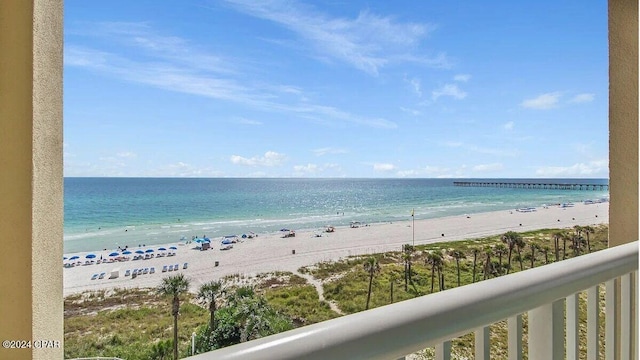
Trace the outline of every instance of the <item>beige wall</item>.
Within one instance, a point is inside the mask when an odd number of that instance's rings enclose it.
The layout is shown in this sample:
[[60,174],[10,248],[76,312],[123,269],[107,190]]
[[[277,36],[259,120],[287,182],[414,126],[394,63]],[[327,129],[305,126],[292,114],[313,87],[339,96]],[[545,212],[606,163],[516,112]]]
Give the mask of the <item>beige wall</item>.
[[609,98],[610,156],[610,223],[609,244],[613,246],[639,239],[638,224],[639,215],[638,208],[638,56],[638,0],[609,0],[609,75],[610,79]]
[[[62,272],[61,268],[63,207],[62,196],[62,0],[0,0],[0,242],[0,339],[63,341]],[[610,168],[611,179],[610,229],[611,245],[638,240],[638,4],[636,0],[611,0],[609,4],[610,78]],[[0,347],[0,359],[62,359],[62,349],[42,350],[5,350]]]
[[62,255],[62,229],[63,217],[62,170],[62,0],[0,0],[0,237],[2,245],[0,249],[0,340],[46,340],[57,341],[59,346],[48,349],[35,349],[40,343],[32,343],[32,349],[6,349],[0,346],[0,359],[62,359],[63,333],[62,271],[60,264]]

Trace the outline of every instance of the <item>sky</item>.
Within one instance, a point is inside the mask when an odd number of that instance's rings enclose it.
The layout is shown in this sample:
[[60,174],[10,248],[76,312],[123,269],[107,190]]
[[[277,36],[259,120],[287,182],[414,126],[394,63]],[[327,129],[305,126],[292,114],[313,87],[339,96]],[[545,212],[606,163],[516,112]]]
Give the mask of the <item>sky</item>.
[[64,176],[155,177],[453,178],[608,178],[608,58],[606,1],[364,1],[360,0],[294,1],[266,0],[103,1],[65,0],[64,29]]

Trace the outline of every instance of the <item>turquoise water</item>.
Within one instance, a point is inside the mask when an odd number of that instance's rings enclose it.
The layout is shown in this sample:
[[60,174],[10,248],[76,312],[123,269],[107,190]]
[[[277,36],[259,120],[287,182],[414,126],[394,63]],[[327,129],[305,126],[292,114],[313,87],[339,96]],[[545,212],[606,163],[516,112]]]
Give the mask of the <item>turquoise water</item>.
[[[330,224],[336,226],[348,225],[352,220],[370,223],[409,220],[413,208],[417,219],[432,218],[566,202],[576,202],[588,199],[608,198],[608,191],[580,191],[527,189],[454,187],[453,182],[465,179],[245,179],[219,178],[209,179],[187,178],[65,178],[64,222],[64,252],[70,252],[109,249],[125,246],[148,245],[177,242],[182,238],[205,235],[212,238],[252,231],[259,234],[276,232],[283,228],[302,230],[320,228]],[[517,181],[528,182],[608,184],[608,179],[473,179],[477,181]]]

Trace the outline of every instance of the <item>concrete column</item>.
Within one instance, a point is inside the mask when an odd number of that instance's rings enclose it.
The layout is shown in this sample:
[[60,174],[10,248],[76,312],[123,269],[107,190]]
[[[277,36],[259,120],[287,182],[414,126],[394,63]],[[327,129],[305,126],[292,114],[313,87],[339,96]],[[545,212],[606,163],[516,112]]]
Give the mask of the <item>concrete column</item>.
[[0,348],[0,359],[63,359],[62,237],[63,231],[62,135],[62,13],[62,0],[1,0],[0,5],[0,240],[0,340],[19,341],[8,344],[23,349],[7,349],[5,342]]

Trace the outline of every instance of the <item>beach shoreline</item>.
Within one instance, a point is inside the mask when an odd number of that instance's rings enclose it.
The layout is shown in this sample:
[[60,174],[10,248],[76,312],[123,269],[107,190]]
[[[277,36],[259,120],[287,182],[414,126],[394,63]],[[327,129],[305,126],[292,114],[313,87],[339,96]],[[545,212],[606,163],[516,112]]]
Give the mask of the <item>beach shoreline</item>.
[[[335,231],[317,236],[318,232],[313,230],[296,231],[296,236],[283,238],[281,234],[262,234],[235,244],[233,249],[220,251],[220,239],[211,239],[211,249],[205,251],[195,250],[196,243],[175,242],[163,245],[168,249],[171,245],[177,248],[175,256],[78,266],[64,269],[64,297],[81,292],[119,288],[146,288],[158,286],[162,278],[177,272],[161,272],[164,265],[179,265],[178,273],[182,273],[192,281],[191,291],[196,291],[202,283],[235,274],[252,275],[277,271],[295,272],[301,267],[352,256],[401,250],[402,244],[421,244],[479,238],[511,231],[521,232],[551,228],[568,228],[578,226],[608,224],[609,203],[605,202],[586,205],[579,202],[570,207],[551,206],[538,208],[530,212],[520,212],[513,210],[488,212],[428,219],[418,219],[386,223],[364,224],[356,229],[345,226],[335,227]],[[70,253],[66,257],[78,256],[84,264],[87,253],[96,254],[94,261],[101,257],[108,260],[111,249],[106,251]],[[131,276],[123,276],[126,270],[155,267],[155,273],[137,276],[134,280]],[[115,268],[119,269],[119,277],[112,279],[108,277]],[[105,278],[91,280],[92,274],[106,273]],[[146,247],[157,250],[162,244]],[[134,254],[138,246],[129,248]],[[185,262],[189,267],[183,269]]]

